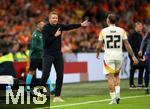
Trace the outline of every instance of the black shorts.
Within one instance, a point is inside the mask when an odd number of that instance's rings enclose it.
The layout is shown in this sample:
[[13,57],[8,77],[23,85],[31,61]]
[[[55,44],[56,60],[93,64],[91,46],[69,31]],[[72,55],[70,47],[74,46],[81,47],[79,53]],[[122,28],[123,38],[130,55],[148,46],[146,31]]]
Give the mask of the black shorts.
[[38,67],[38,70],[42,70],[42,59],[30,59],[30,63],[29,70],[34,70],[35,71]]

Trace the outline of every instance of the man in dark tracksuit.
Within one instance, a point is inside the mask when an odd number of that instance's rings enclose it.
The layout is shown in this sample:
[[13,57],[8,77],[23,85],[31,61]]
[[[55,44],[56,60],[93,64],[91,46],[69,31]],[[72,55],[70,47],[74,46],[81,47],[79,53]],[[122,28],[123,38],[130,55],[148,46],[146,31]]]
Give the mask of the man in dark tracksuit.
[[[143,27],[142,23],[140,22],[136,22],[135,25],[135,31],[131,34],[130,34],[128,39],[131,46],[136,57],[138,58],[138,53],[140,49],[140,47],[142,40],[142,36],[140,32],[142,31]],[[129,83],[130,85],[130,89],[135,88],[136,88],[135,84],[134,83],[134,74],[137,68],[138,70],[139,68],[138,81],[138,87],[142,87],[143,85],[143,78],[144,66],[140,64],[136,65],[133,65],[133,62],[130,56],[131,64],[130,62],[131,67],[130,72],[130,79]]]
[[58,15],[57,13],[53,11],[54,12],[50,12],[49,17],[49,23],[44,26],[42,32],[44,47],[43,65],[43,73],[41,81],[41,85],[45,85],[47,80],[48,79],[52,64],[53,64],[56,71],[56,89],[55,96],[53,102],[63,102],[63,98],[62,100],[60,96],[61,94],[61,92],[63,80],[64,66],[62,54],[61,49],[61,39],[62,41],[61,35],[62,31],[65,31],[74,29],[78,28],[82,26],[88,26],[89,22],[87,20],[80,24],[70,24],[68,25],[58,24]]
[[148,31],[148,32],[144,38],[143,38],[140,49],[139,54],[141,57],[143,53],[142,52],[144,51],[144,47],[146,47],[145,56],[144,55],[145,59],[145,71],[146,69],[144,78],[145,84],[146,95],[147,94],[149,94],[149,87],[148,89],[149,85],[150,71],[150,27]]
[[[42,63],[43,51],[43,47],[42,32],[41,34],[42,29],[45,24],[46,23],[42,21],[38,23],[37,26],[36,30],[33,32],[32,37],[30,44],[30,60],[29,71],[26,78],[26,83],[27,87],[26,87],[28,92],[30,92],[30,86],[33,76],[35,77],[36,70],[39,69],[37,70],[42,71]],[[54,93],[54,89],[51,83],[50,79],[47,79],[47,83],[51,93],[52,94]]]

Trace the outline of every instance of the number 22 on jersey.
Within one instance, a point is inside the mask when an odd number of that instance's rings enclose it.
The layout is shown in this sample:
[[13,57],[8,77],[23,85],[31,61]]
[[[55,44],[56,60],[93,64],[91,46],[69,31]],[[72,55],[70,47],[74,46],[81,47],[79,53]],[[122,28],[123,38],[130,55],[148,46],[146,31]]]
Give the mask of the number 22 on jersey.
[[119,35],[107,35],[105,40],[106,46],[108,49],[113,48],[120,48],[121,46],[121,36]]

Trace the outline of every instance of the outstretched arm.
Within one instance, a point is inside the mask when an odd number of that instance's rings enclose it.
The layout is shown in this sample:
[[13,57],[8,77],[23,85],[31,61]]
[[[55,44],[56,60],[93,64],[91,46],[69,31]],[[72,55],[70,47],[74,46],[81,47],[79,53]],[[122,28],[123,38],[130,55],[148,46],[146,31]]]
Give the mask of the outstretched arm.
[[126,39],[124,40],[123,40],[125,47],[131,56],[134,63],[134,64],[138,64],[138,61],[134,54],[134,53],[127,39]]
[[70,24],[66,25],[62,24],[60,27],[60,31],[65,31],[75,29],[80,27],[84,27],[89,26],[90,22],[89,24],[88,20],[83,21],[81,24]]

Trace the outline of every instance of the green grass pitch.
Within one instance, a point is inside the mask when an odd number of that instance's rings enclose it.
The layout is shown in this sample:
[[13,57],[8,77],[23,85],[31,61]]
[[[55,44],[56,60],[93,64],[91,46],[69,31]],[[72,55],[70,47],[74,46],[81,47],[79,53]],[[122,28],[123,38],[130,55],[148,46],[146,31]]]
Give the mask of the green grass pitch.
[[62,98],[66,101],[62,103],[52,103],[53,97],[51,97],[50,104],[50,109],[149,109],[150,105],[150,97],[149,95],[145,95],[144,89],[137,89],[131,90],[129,89],[128,80],[122,80],[121,83],[121,98],[120,104],[111,105],[107,104],[110,102],[110,99],[106,81],[93,82],[85,83],[66,84],[64,84],[62,92]]
[[27,105],[25,108],[25,105],[22,105],[18,107],[18,105],[10,105],[5,108],[3,107],[5,106],[0,104],[0,109],[9,109],[150,109],[150,95],[145,95],[145,93],[144,89],[138,89],[130,90],[129,87],[129,80],[121,80],[121,99],[120,104],[111,105],[107,104],[110,102],[110,98],[108,90],[107,82],[105,81],[90,82],[84,83],[83,83],[63,84],[62,94],[62,98],[66,101],[62,103],[52,103],[53,97],[54,96],[50,97],[50,106],[45,104],[41,106],[33,105]]

